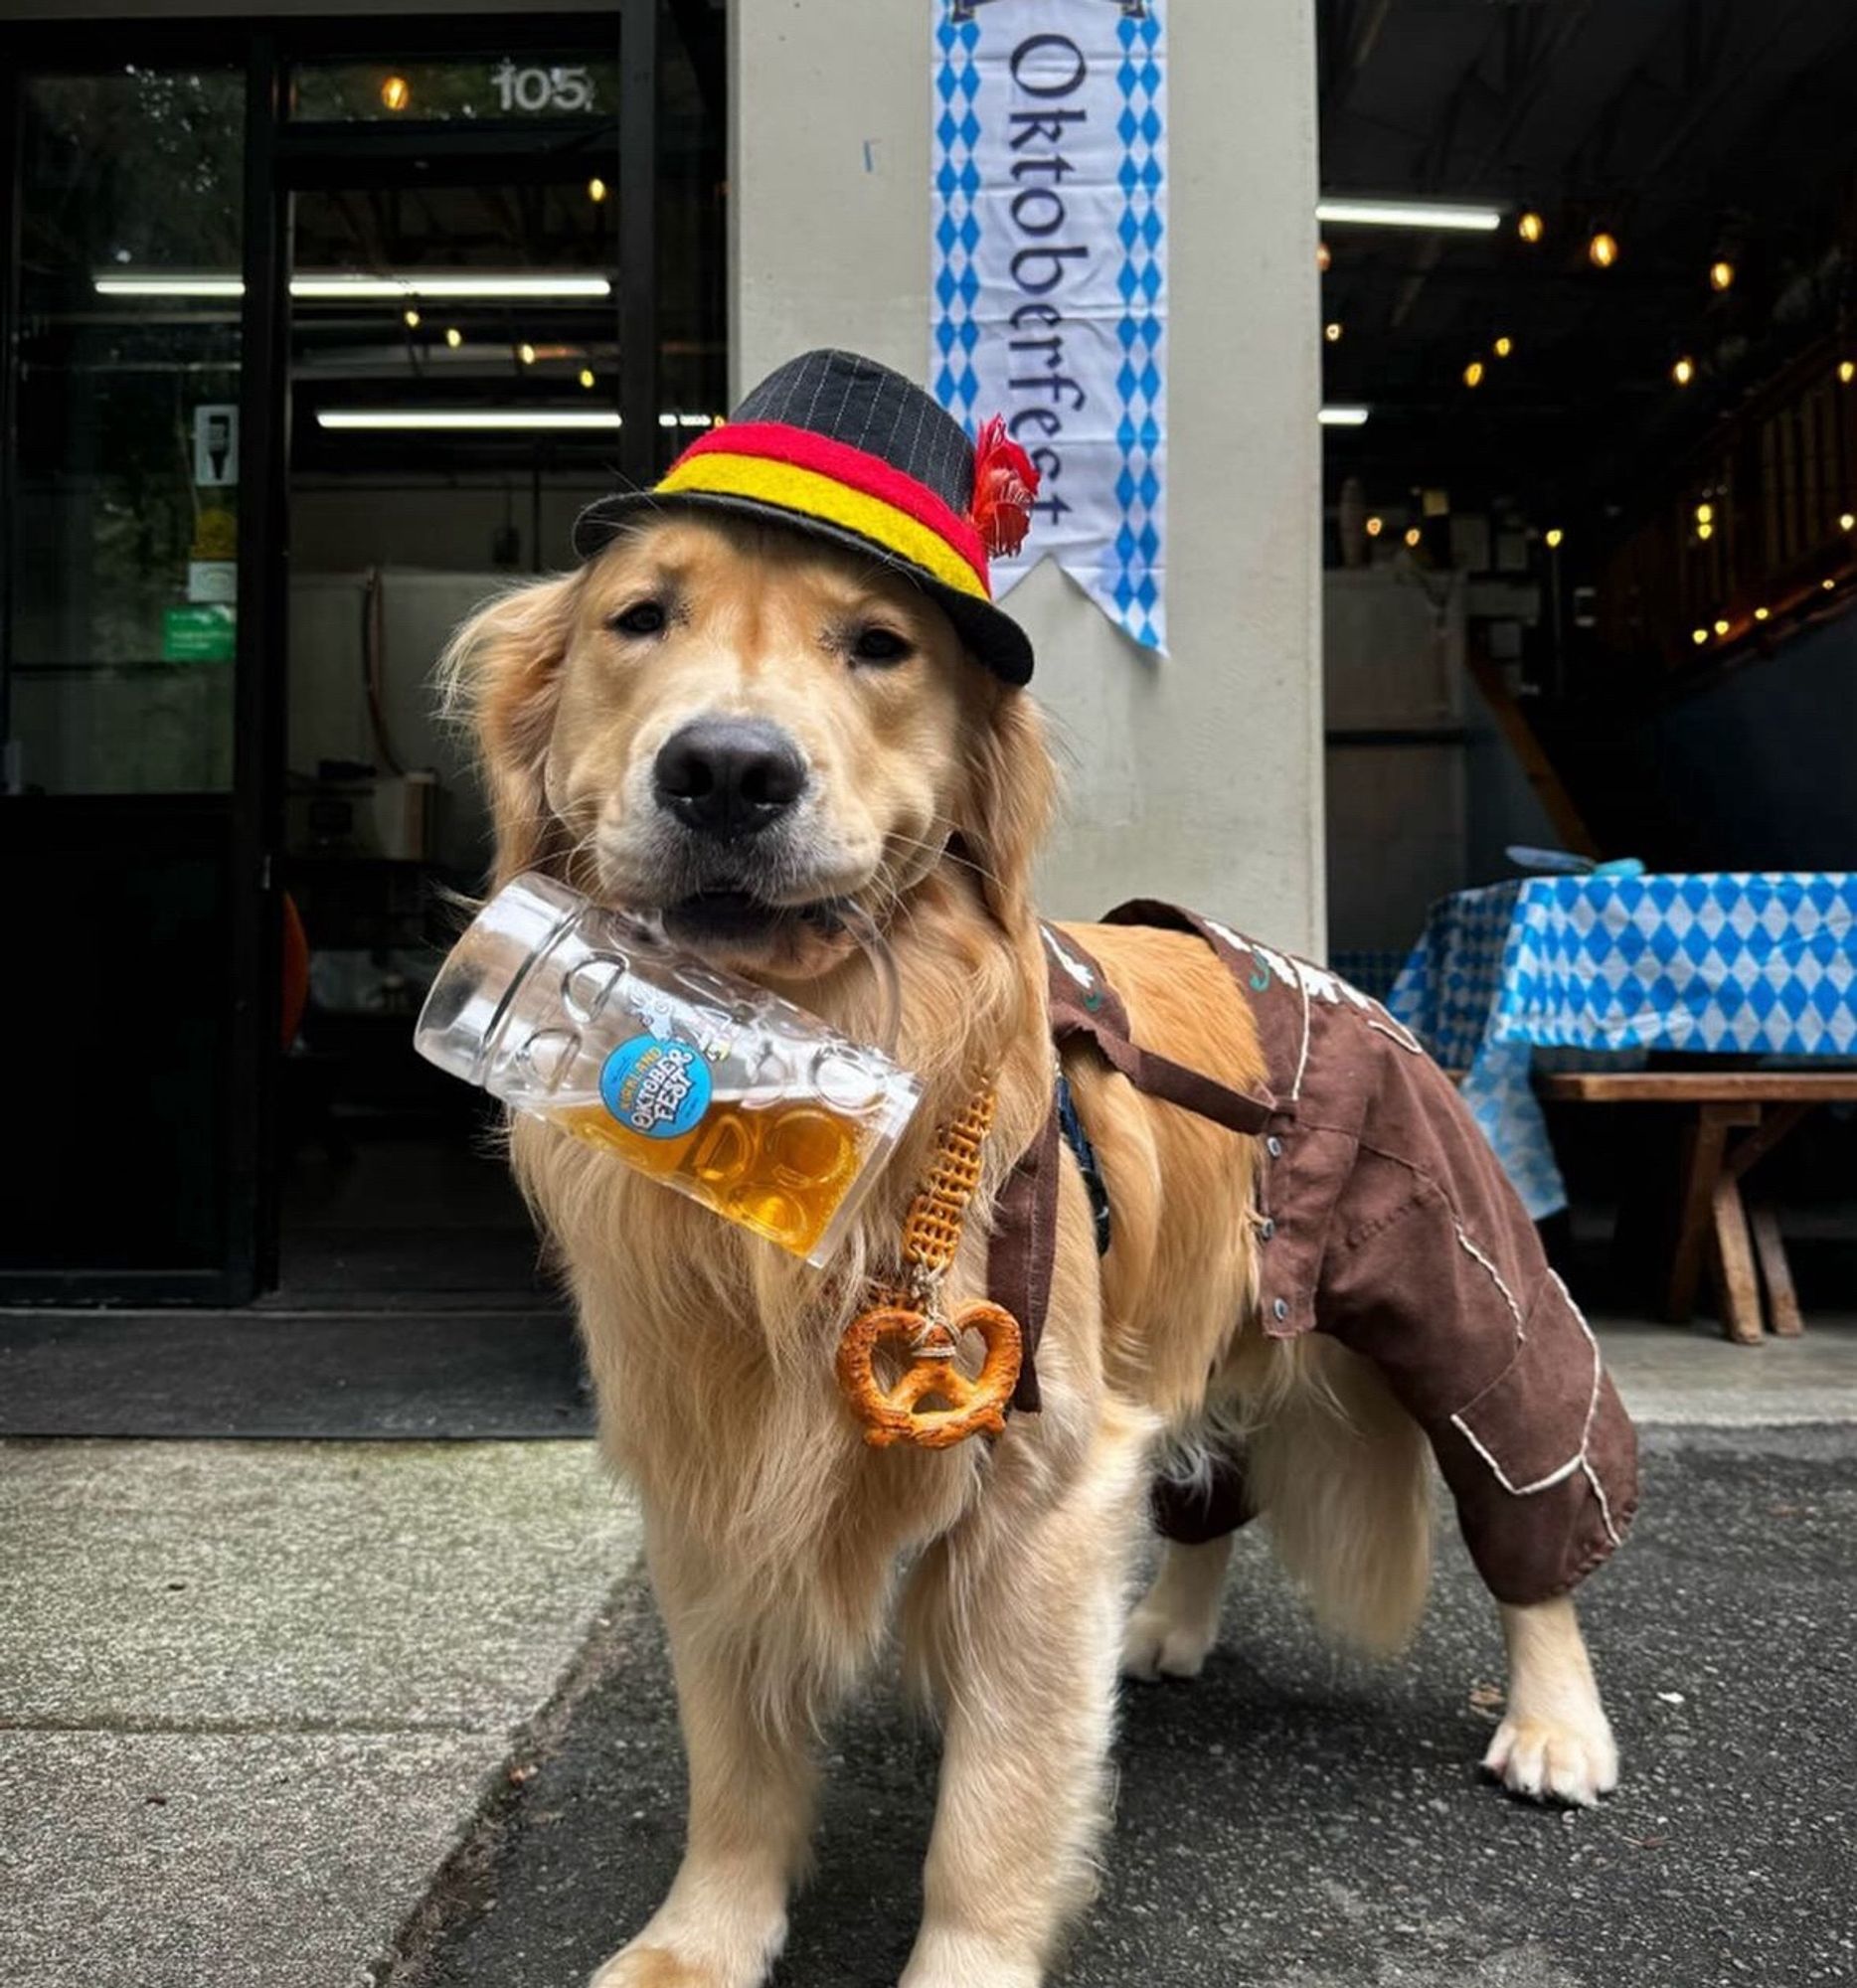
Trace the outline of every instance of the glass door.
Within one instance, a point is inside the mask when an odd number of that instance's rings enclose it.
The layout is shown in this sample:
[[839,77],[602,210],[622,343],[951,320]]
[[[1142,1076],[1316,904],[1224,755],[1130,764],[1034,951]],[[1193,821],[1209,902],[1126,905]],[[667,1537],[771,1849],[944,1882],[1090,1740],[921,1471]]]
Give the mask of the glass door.
[[249,1197],[254,1088],[238,1077],[257,1020],[248,966],[259,887],[241,797],[241,615],[253,593],[243,561],[254,453],[248,429],[248,74],[245,66],[178,56],[150,62],[71,63],[0,71],[18,140],[6,300],[4,544],[0,627],[5,751],[0,833],[12,931],[4,1002],[11,1123],[26,1129],[0,1229],[0,1296],[165,1300],[239,1297],[253,1285],[255,1240]]
[[0,1021],[9,1050],[9,1120],[31,1132],[0,1217],[0,1302],[243,1303],[275,1284],[281,1193],[297,1146],[342,1156],[344,1098],[387,1120],[419,1118],[432,1098],[405,1041],[422,969],[445,934],[444,894],[477,887],[486,853],[482,810],[457,741],[434,720],[431,668],[449,626],[510,577],[568,565],[574,511],[619,482],[644,483],[725,405],[722,0],[617,0],[605,11],[387,18],[0,31],[0,866],[13,918]]
[[[445,46],[367,40],[346,24],[288,66],[278,168],[289,188],[287,460],[290,555],[281,879],[308,956],[307,997],[279,1077],[279,1303],[385,1300],[392,1287],[448,1294],[465,1309],[513,1314],[535,1305],[535,1238],[488,1131],[483,1098],[423,1065],[410,1046],[413,1019],[465,899],[481,890],[491,856],[488,816],[469,742],[439,709],[433,667],[452,628],[511,581],[572,566],[571,526],[581,510],[624,481],[648,481],[694,429],[718,418],[726,389],[721,246],[722,128],[702,115],[695,64],[674,30],[661,41],[652,5],[599,21],[455,24]],[[693,105],[685,147],[667,158],[653,136],[664,91]],[[699,253],[659,254],[684,235],[692,209],[712,226]]]

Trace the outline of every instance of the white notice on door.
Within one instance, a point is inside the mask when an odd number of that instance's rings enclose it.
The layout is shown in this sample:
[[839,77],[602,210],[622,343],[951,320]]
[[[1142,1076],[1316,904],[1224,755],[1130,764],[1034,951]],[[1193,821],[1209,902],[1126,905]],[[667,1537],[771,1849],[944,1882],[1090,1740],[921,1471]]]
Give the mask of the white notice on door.
[[194,410],[194,481],[197,486],[212,487],[235,486],[238,481],[239,411],[235,404],[202,404]]

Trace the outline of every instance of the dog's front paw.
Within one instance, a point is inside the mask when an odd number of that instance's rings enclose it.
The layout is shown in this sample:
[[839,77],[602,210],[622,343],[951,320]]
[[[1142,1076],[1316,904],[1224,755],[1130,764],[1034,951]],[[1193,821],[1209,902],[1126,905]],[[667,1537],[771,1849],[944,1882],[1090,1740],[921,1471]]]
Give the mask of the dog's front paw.
[[1482,1761],[1483,1770],[1513,1792],[1535,1800],[1590,1807],[1618,1785],[1618,1752],[1608,1722],[1596,1705],[1589,1719],[1574,1722],[1511,1714],[1504,1717]]
[[709,1961],[682,1954],[668,1946],[639,1939],[612,1956],[593,1974],[588,1988],[754,1988],[764,1976],[764,1967],[750,1973],[730,1972]]
[[605,1962],[591,1978],[588,1988],[722,1988],[721,1977],[707,1966],[686,1961],[668,1948],[632,1943]]

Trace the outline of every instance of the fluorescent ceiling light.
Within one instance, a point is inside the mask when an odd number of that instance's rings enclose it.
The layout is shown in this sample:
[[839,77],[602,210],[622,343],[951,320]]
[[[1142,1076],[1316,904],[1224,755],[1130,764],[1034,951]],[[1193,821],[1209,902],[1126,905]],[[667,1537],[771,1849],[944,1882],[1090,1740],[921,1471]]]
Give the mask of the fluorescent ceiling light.
[[[294,276],[289,285],[293,298],[315,300],[444,298],[508,299],[553,298],[603,298],[611,295],[611,281],[602,275],[448,272],[410,272],[380,276],[339,274]],[[98,295],[237,298],[244,295],[244,281],[238,276],[178,274],[169,275],[96,273],[92,283]]]
[[593,274],[428,273],[415,271],[381,276],[337,274],[293,276],[290,283],[291,295],[301,298],[528,298],[604,297],[612,293],[609,278]]
[[120,276],[98,275],[93,278],[94,289],[101,295],[211,297],[237,298],[244,295],[244,282],[235,276]]
[[1318,422],[1324,426],[1360,426],[1366,424],[1371,411],[1363,405],[1324,405],[1318,412]]
[[581,409],[419,410],[383,408],[379,409],[326,409],[317,411],[317,424],[326,429],[355,430],[492,430],[503,431],[618,429],[622,418],[616,411]]
[[1502,209],[1431,202],[1354,199],[1326,199],[1317,203],[1316,219],[1326,225],[1489,233],[1501,226]]

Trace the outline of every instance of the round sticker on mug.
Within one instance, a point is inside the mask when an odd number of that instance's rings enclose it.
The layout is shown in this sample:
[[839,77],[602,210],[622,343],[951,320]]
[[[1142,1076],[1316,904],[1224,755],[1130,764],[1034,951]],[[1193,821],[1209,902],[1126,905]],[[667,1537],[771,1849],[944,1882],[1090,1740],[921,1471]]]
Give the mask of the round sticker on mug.
[[615,1120],[626,1128],[647,1138],[670,1139],[690,1133],[702,1119],[712,1096],[712,1076],[701,1054],[688,1045],[641,1035],[620,1045],[609,1054],[602,1068],[599,1086],[602,1103]]

